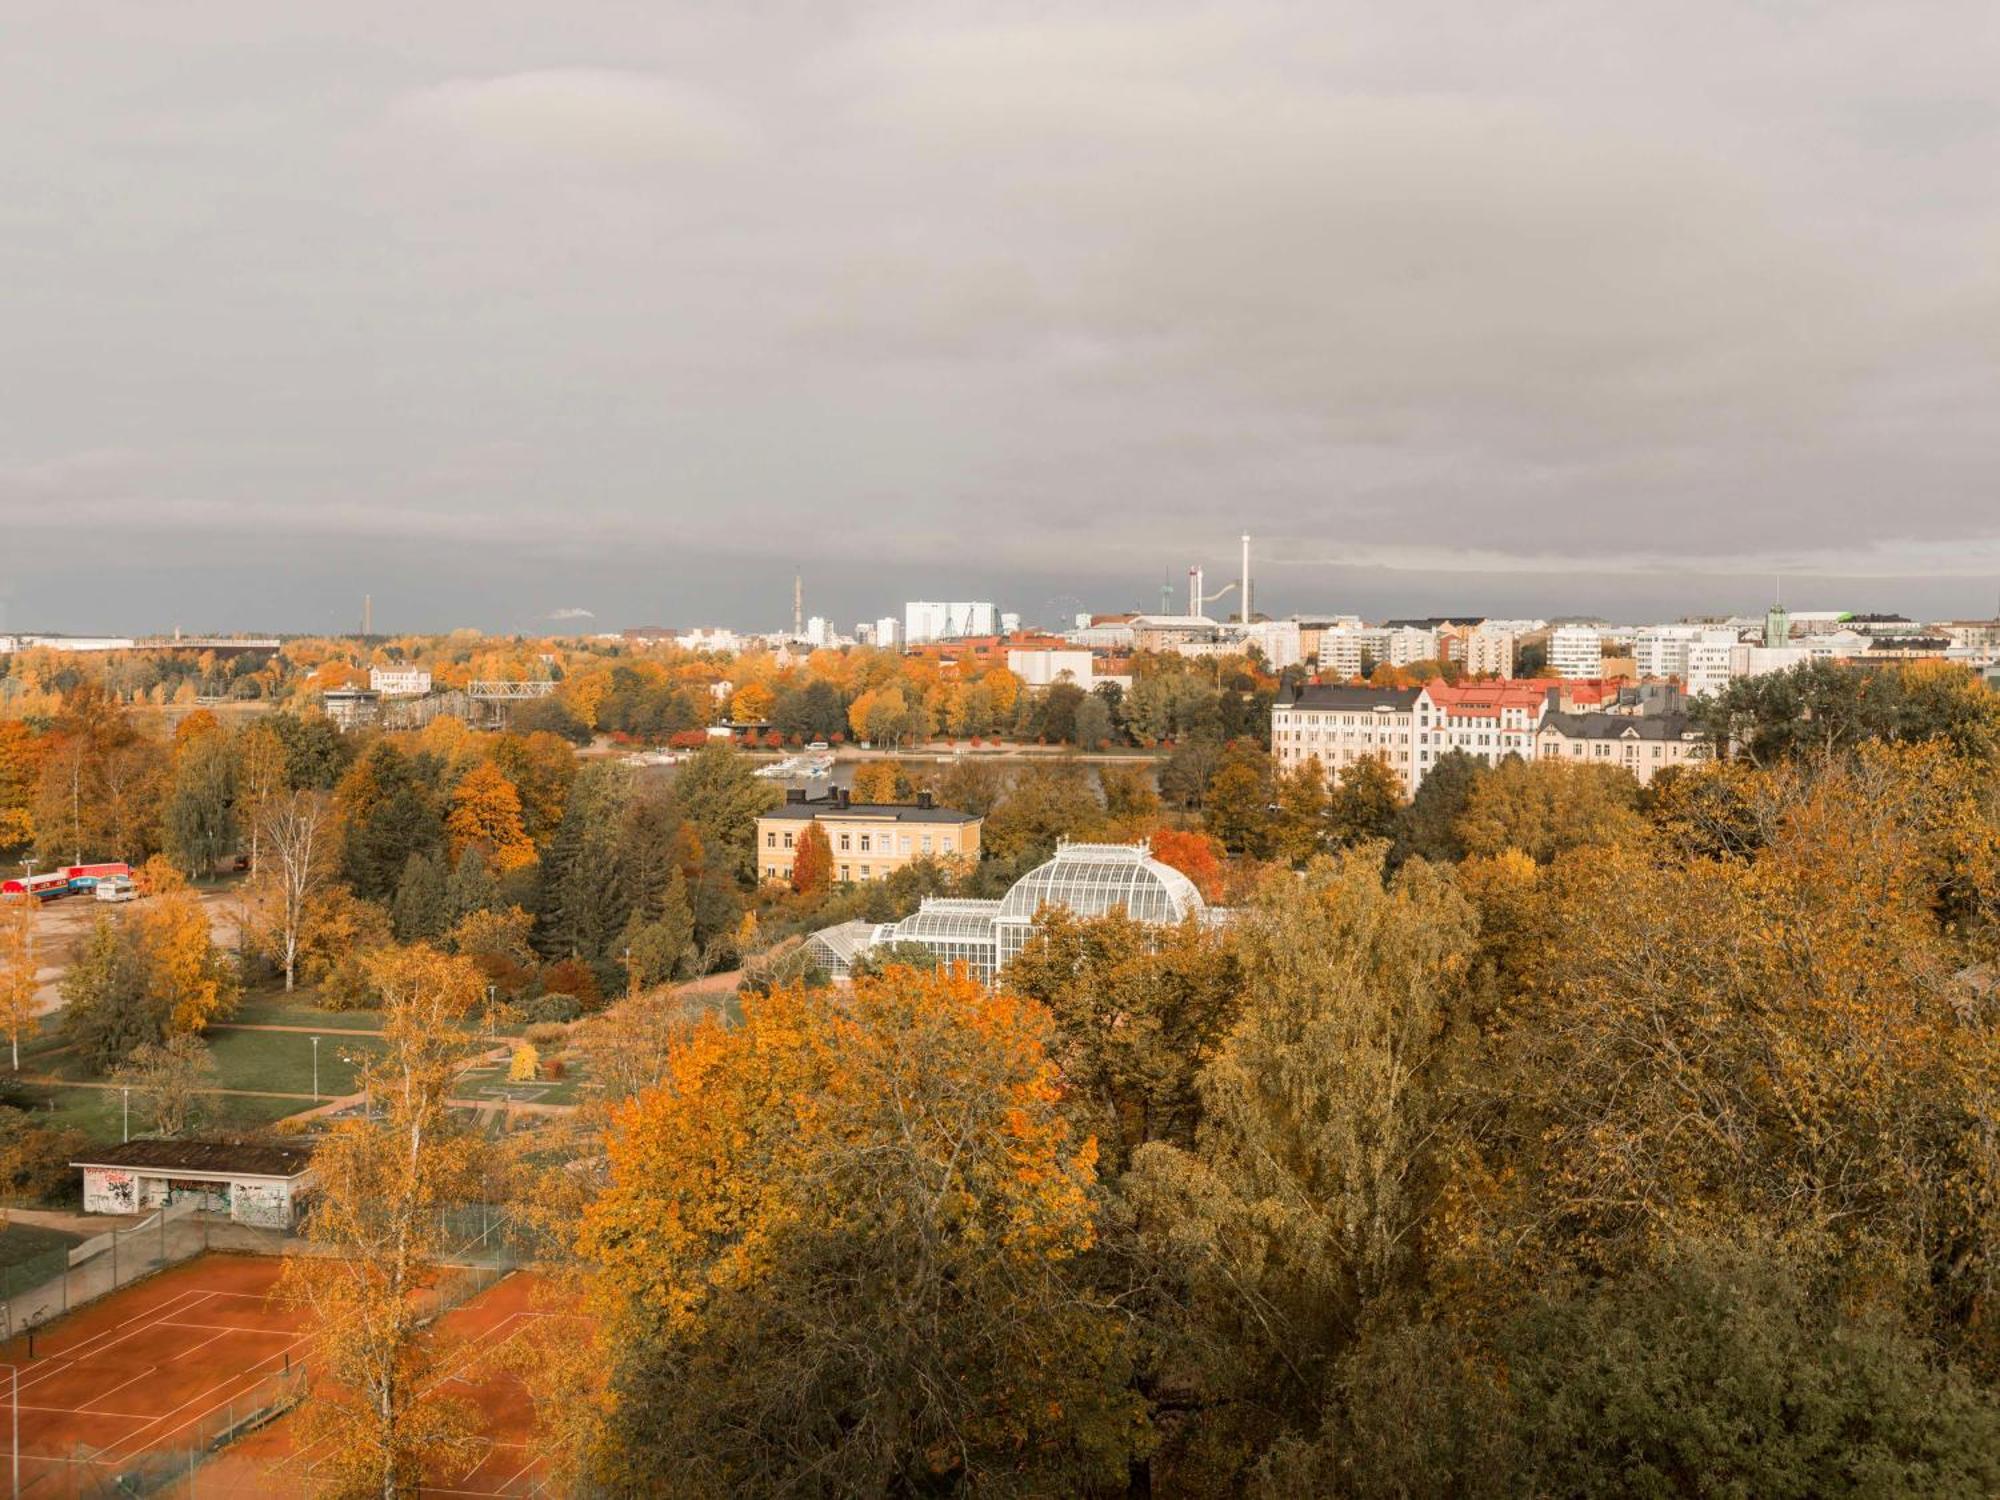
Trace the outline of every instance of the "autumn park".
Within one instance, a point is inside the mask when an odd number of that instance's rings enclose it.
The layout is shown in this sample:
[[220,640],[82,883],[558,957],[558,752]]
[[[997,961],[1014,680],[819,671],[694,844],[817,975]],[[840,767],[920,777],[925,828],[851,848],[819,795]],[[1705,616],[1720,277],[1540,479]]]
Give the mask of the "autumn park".
[[[128,865],[134,900],[0,899],[0,1164],[9,1361],[20,1370],[22,1494],[1354,1496],[1989,1495],[2000,1491],[2000,697],[1956,666],[1811,667],[1740,683],[1700,709],[1710,756],[1639,783],[1613,766],[1447,755],[1410,798],[1385,762],[1275,767],[1269,722],[1283,680],[1258,658],[1136,657],[1128,689],[1027,688],[1005,668],[862,648],[794,653],[460,636],[315,640],[235,656],[24,650],[0,662],[0,853],[7,872]],[[834,975],[813,935],[993,908],[1075,850],[1117,848],[1184,878],[1200,903],[1180,921],[1045,902],[991,981],[915,942],[883,938]],[[757,771],[802,745],[826,745],[856,806],[978,825],[977,853],[919,852],[852,880],[811,802],[778,879],[766,865],[787,790]],[[115,1221],[158,1261],[84,1295],[94,1204],[79,1175],[194,1151],[296,1186],[295,1213],[252,1224],[175,1178]],[[454,680],[547,682],[494,728],[452,717],[340,729],[319,711],[321,694],[402,663]]]

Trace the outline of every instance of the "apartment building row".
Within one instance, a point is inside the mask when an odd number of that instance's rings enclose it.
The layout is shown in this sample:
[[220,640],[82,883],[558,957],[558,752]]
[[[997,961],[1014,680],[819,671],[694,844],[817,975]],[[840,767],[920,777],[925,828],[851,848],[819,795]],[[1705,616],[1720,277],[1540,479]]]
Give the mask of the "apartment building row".
[[1664,768],[1707,756],[1706,742],[1685,713],[1606,712],[1618,699],[1615,685],[1534,681],[1447,684],[1437,681],[1413,689],[1379,689],[1364,685],[1306,685],[1273,706],[1272,751],[1279,768],[1291,770],[1315,758],[1330,775],[1364,758],[1379,759],[1402,780],[1406,794],[1413,795],[1437,760],[1456,749],[1492,766],[1511,755],[1525,759],[1554,758],[1622,766],[1644,784]]

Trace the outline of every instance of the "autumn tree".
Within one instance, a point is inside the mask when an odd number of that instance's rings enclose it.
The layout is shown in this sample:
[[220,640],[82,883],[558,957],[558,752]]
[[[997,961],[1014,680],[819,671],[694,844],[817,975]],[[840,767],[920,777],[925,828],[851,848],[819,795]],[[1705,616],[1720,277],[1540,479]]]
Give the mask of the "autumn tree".
[[1469,854],[1492,855],[1513,847],[1546,864],[1566,850],[1594,845],[1630,845],[1644,838],[1644,823],[1637,811],[1638,785],[1629,773],[1613,767],[1571,763],[1554,759],[1527,761],[1510,758],[1471,783],[1457,827],[1458,839]]
[[1289,1426],[1315,1422],[1338,1362],[1370,1308],[1414,1283],[1420,1238],[1441,1190],[1449,1091],[1441,1087],[1472,945],[1473,914],[1437,871],[1415,865],[1384,887],[1378,846],[1275,878],[1261,891],[1238,936],[1244,983],[1237,1021],[1199,1081],[1204,1126],[1193,1149],[1159,1140],[1139,1147],[1125,1185],[1140,1237],[1169,1288],[1160,1337],[1172,1348],[1193,1340],[1213,1357],[1176,1366],[1168,1396],[1204,1411],[1206,1456],[1169,1452],[1161,1462],[1179,1488],[1235,1488],[1242,1478],[1234,1468]]
[[1106,1169],[1120,1172],[1135,1149],[1154,1140],[1192,1148],[1200,1115],[1196,1082],[1220,1045],[1240,1006],[1241,976],[1231,945],[1194,919],[1164,929],[1132,918],[1121,909],[1099,918],[1078,918],[1060,907],[1040,913],[1028,940],[1002,976],[1006,987],[1048,1007],[1056,1027],[1051,1052],[1104,1148]]
[[1043,1009],[946,974],[894,969],[843,994],[786,989],[745,1001],[740,1026],[704,1020],[670,1050],[667,1082],[621,1111],[609,1142],[611,1184],[586,1213],[579,1250],[601,1267],[597,1298],[616,1399],[598,1473],[610,1488],[629,1493],[727,1494],[803,1487],[830,1493],[930,1492],[945,1486],[1051,1494],[1122,1484],[1144,1420],[1123,1384],[1121,1325],[1078,1275],[1092,1240],[1093,1149],[1062,1120]]
[[519,794],[511,781],[494,765],[484,761],[465,773],[451,795],[451,808],[445,819],[445,829],[455,858],[469,848],[479,848],[497,870],[506,871],[534,863],[537,854],[524,826]]
[[267,866],[256,875],[269,894],[269,937],[289,994],[295,987],[301,940],[313,899],[329,877],[333,856],[330,803],[323,793],[301,790],[265,798],[259,825]]
[[23,1033],[32,1029],[36,1019],[39,963],[34,941],[38,904],[33,896],[0,894],[0,1024],[6,1027],[12,1050],[12,1066],[17,1073],[20,1065],[20,1041]]
[[159,1007],[167,1034],[200,1031],[233,1012],[240,990],[240,980],[234,964],[214,943],[207,911],[194,891],[182,887],[155,891],[128,919],[152,998]]
[[133,1049],[126,1062],[111,1075],[111,1081],[131,1089],[141,1100],[143,1113],[158,1134],[172,1138],[200,1125],[205,1116],[206,1093],[212,1089],[219,1070],[207,1045],[196,1034],[178,1033],[161,1042],[144,1042]]
[[803,895],[814,895],[824,892],[831,883],[833,868],[833,853],[827,834],[816,821],[807,820],[796,840],[791,876],[792,889]]
[[1349,846],[1390,837],[1395,829],[1403,795],[1403,781],[1384,759],[1368,755],[1341,768],[1329,799],[1327,814],[1330,838],[1339,846]]
[[1061,838],[1089,838],[1103,819],[1103,808],[1084,766],[1071,761],[1035,761],[1019,767],[989,816],[982,834],[982,848],[995,858],[1017,860],[1030,857],[1045,857]]
[[[211,879],[221,861],[235,851],[238,829],[236,810],[237,757],[234,747],[217,726],[179,741],[161,819],[168,849],[189,879]],[[196,722],[193,717],[182,725],[183,732]]]
[[1269,846],[1274,774],[1269,755],[1254,745],[1239,740],[1227,746],[1206,791],[1203,801],[1204,822],[1208,828],[1230,851],[1261,856]]
[[905,800],[907,787],[902,766],[897,761],[884,759],[864,762],[856,770],[852,790],[853,801],[875,804],[891,804]]
[[425,948],[387,950],[373,961],[372,978],[383,997],[383,1052],[363,1068],[362,1083],[379,1114],[341,1121],[322,1139],[313,1156],[318,1192],[304,1225],[304,1236],[327,1253],[287,1258],[280,1294],[313,1315],[318,1376],[301,1411],[303,1443],[322,1455],[315,1470],[326,1493],[395,1498],[418,1493],[427,1463],[470,1467],[478,1452],[469,1413],[449,1385],[449,1343],[425,1332],[425,1309],[417,1296],[439,1270],[447,1210],[476,1192],[479,1161],[476,1140],[445,1104],[464,1051],[467,1020],[484,993],[479,974],[469,963]]
[[1330,836],[1329,811],[1332,802],[1323,770],[1317,758],[1310,758],[1298,767],[1276,773],[1276,810],[1272,820],[1271,839],[1273,856],[1297,867],[1327,849]]
[[1189,877],[1206,901],[1214,902],[1221,898],[1226,854],[1213,836],[1196,830],[1158,829],[1148,836],[1152,857]]

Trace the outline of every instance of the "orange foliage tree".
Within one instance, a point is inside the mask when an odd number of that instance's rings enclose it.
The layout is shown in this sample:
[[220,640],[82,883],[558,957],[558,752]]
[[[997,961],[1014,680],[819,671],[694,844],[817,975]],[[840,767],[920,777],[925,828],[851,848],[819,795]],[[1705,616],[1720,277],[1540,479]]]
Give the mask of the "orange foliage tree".
[[833,865],[832,849],[826,832],[814,821],[806,824],[797,841],[791,875],[792,889],[801,894],[814,894],[825,890],[831,882]]
[[1217,839],[1208,833],[1192,830],[1160,829],[1149,835],[1153,857],[1186,875],[1208,901],[1217,901],[1221,896],[1226,855]]
[[454,858],[468,847],[477,846],[486,851],[495,869],[515,870],[536,861],[536,851],[526,832],[520,798],[514,784],[492,763],[481,763],[467,772],[453,792],[446,827]]
[[1122,1482],[1145,1428],[1136,1399],[1122,1387],[1123,1325],[1086,1288],[1076,1263],[1093,1244],[1094,1142],[1075,1140],[1058,1105],[1059,1077],[1046,1051],[1050,1018],[1040,1006],[946,974],[896,968],[837,997],[796,988],[745,1001],[741,1025],[705,1021],[671,1048],[666,1082],[620,1112],[609,1141],[610,1184],[585,1215],[580,1250],[601,1268],[596,1289],[614,1400],[600,1476],[618,1492],[768,1493],[803,1485],[833,1493],[884,1493],[1000,1483],[1023,1492],[1076,1492]]

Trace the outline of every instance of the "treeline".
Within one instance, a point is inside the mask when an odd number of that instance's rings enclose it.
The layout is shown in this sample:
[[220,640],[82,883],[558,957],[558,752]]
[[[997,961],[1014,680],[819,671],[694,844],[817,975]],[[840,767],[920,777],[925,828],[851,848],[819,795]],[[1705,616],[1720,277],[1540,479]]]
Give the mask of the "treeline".
[[1555,765],[1455,766],[1443,789],[1359,833],[1267,803],[1267,858],[1229,926],[1165,930],[1049,912],[994,992],[926,967],[890,964],[846,990],[785,987],[743,1000],[741,1024],[676,1015],[664,998],[608,1013],[636,1096],[581,1153],[605,1173],[561,1172],[579,1226],[569,1271],[596,1317],[591,1335],[552,1319],[536,1382],[573,1492],[1474,1495],[1986,1495],[2000,1490],[2000,1350],[1991,1309],[2000,1267],[2000,978],[2000,721],[1991,695],[1960,681],[1943,732],[1807,746],[1663,776],[1644,797],[1622,776]]

